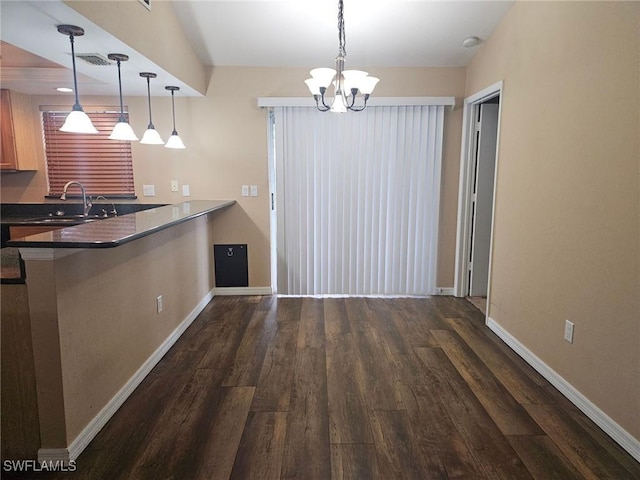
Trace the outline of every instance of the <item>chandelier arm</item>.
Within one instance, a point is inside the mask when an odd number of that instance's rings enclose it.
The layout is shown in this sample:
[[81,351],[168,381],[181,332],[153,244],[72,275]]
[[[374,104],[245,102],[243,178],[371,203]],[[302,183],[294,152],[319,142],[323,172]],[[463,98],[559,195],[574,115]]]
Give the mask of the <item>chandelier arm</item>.
[[[323,112],[329,110],[330,106],[326,105],[325,100],[325,94],[327,90],[327,88],[325,87],[321,87],[320,90],[321,95],[317,96],[318,95],[314,95],[314,98],[316,98],[316,102],[318,109],[319,110]],[[319,104],[319,100],[320,100],[323,108],[320,108]]]
[[367,104],[367,101],[370,95],[368,94],[364,94],[363,97],[363,101],[364,99],[363,105],[360,107],[355,107],[354,108],[353,103],[351,107],[348,107],[348,109],[354,112],[358,112],[362,111],[366,108]]
[[[316,106],[318,111],[323,112],[325,112],[329,110],[329,108],[325,106],[323,107],[322,108],[319,102],[320,99],[318,95],[315,95],[314,97],[316,101]],[[324,106],[324,101],[323,104]]]

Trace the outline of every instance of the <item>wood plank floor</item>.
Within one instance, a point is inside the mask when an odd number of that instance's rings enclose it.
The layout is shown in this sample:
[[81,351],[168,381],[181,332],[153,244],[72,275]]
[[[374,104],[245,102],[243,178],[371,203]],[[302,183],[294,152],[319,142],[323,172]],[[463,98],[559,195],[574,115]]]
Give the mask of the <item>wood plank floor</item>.
[[559,394],[483,325],[483,315],[467,301],[446,296],[418,299],[328,299],[257,297],[218,297],[213,300],[78,459],[76,473],[45,477],[68,479],[334,479],[640,479],[640,465]]

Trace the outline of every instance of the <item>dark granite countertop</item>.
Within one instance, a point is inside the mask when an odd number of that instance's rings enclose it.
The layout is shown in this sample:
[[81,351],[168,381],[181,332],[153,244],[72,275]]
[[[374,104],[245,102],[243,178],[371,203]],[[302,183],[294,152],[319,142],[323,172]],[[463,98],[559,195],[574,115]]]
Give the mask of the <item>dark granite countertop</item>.
[[113,248],[208,213],[229,207],[234,204],[236,200],[194,200],[177,204],[163,206],[121,216],[113,217],[17,239],[10,240],[7,245],[11,247],[48,248]]
[[[66,202],[68,203],[50,203],[32,204],[28,203],[8,204],[0,204],[0,224],[5,225],[27,225],[38,224],[32,220],[38,218],[50,217],[52,221],[56,219],[56,215],[73,216],[81,216],[83,209],[82,203]],[[122,216],[147,209],[165,206],[167,204],[127,204],[113,203],[109,201],[105,202],[95,201],[90,211],[91,217],[102,218],[106,212],[108,217],[113,216],[112,210],[115,209],[118,216]],[[61,221],[61,226],[65,223]]]

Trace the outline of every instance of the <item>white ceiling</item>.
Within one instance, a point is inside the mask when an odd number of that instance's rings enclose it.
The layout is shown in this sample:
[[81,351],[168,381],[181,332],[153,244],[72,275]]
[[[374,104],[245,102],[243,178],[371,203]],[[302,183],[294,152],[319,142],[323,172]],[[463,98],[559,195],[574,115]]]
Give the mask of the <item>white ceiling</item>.
[[[338,47],[337,22],[337,0],[177,0],[171,4],[197,54],[204,64],[216,66],[332,66]],[[468,36],[488,37],[514,1],[394,0],[344,0],[347,61],[347,68],[367,68],[379,66],[465,66],[478,48],[464,48],[461,41]],[[68,38],[58,33],[54,26],[63,22],[85,27],[86,34],[76,40],[76,53],[95,53],[127,52],[131,59],[122,66],[123,88],[126,95],[146,95],[146,83],[137,75],[141,70],[158,72],[158,81],[152,84],[152,95],[166,95],[163,85],[181,85],[181,95],[199,95],[188,86],[83,17],[59,0],[14,2],[2,0],[0,39],[8,45],[3,44],[0,73],[1,86],[32,94],[56,94],[53,87],[71,82]],[[95,67],[78,61],[80,94],[117,95],[117,77],[114,67]]]
[[[184,26],[186,34],[202,62],[208,65],[229,66],[331,66],[338,50],[337,15],[337,0],[221,0],[217,1],[173,1],[174,10]],[[353,67],[392,66],[465,66],[476,51],[462,46],[462,41],[469,36],[488,37],[511,5],[513,1],[393,0],[344,0],[344,16],[348,65]]]

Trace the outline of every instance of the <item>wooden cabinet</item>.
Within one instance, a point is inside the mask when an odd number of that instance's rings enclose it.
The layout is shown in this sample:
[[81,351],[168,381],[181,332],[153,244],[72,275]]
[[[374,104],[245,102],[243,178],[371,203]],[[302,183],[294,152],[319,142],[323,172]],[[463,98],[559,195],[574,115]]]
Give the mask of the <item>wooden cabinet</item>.
[[30,171],[37,170],[37,138],[34,126],[34,120],[30,97],[27,95],[1,88],[0,125],[1,155],[0,160],[0,171]]

